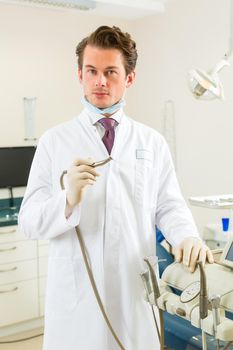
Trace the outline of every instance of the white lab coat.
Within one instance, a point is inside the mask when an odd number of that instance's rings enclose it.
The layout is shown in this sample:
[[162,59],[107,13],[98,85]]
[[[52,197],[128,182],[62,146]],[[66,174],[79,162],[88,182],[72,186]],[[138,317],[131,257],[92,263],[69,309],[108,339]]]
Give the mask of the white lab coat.
[[59,179],[62,171],[70,166],[74,159],[91,157],[98,161],[108,157],[108,153],[94,125],[89,122],[88,113],[85,109],[79,116],[46,132],[40,140],[33,163],[25,196],[22,205],[19,219],[20,229],[31,239],[50,239],[50,250],[46,301],[44,350],[119,350],[106,325],[98,306],[87,275],[74,228],[78,223],[81,230],[99,291],[114,328],[126,350],[155,350],[159,347],[150,307],[143,299],[143,286],[139,275],[145,268],[142,258],[155,254],[155,224],[159,227],[172,244],[179,244],[185,237],[198,235],[191,215],[180,193],[168,148],[162,136],[152,129],[125,116],[121,109],[122,119],[118,127],[112,154],[113,161],[97,170],[101,175],[94,186],[89,186],[81,203],[68,220],[63,216],[66,201],[65,192],[61,190]]

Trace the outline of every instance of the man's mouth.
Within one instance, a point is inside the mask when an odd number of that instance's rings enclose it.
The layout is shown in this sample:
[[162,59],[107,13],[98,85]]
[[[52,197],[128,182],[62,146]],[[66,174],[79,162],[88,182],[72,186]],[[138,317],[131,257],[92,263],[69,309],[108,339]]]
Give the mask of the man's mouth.
[[102,96],[110,94],[109,93],[105,91],[94,91],[93,94],[98,96]]

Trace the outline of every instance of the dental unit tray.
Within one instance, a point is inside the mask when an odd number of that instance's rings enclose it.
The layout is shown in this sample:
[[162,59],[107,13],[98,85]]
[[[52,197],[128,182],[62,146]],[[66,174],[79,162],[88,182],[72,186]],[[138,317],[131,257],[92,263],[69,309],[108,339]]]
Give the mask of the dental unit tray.
[[[159,281],[159,295],[156,299],[153,292],[148,295],[146,300],[152,305],[156,305],[159,309],[180,317],[188,321],[194,326],[202,329],[202,331],[214,337],[220,341],[229,342],[233,341],[233,320],[226,317],[226,311],[233,313],[233,238],[225,247],[219,262],[211,264],[206,263],[204,268],[206,279],[208,302],[208,306],[207,315],[201,319],[200,308],[200,294],[202,293],[200,287],[200,270],[198,267],[194,273],[190,273],[183,264],[175,262],[169,265],[164,271]],[[219,314],[219,320],[217,326],[214,317],[214,310],[210,300],[219,296],[220,303],[216,312]]]
[[[205,272],[207,276],[208,294],[211,295],[218,295],[221,297],[220,306],[228,311],[233,312],[233,271],[228,269],[224,265],[216,264],[207,264],[205,267]],[[171,287],[175,288],[181,291],[183,291],[189,286],[200,280],[199,273],[198,269],[193,273],[188,272],[182,264],[178,263],[173,263],[167,267],[162,276],[162,281]],[[233,321],[232,323],[232,332],[233,330]],[[233,339],[233,332],[232,337]]]
[[190,204],[203,207],[217,209],[233,209],[233,194],[228,194],[224,195],[206,196],[194,197],[190,197],[189,200]]

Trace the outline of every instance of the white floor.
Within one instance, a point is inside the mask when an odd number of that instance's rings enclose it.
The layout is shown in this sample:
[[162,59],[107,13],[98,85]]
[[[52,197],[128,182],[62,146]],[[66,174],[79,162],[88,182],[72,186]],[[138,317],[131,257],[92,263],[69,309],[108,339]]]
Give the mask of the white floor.
[[1,342],[8,341],[31,337],[35,335],[41,334],[43,332],[42,328],[37,330],[32,331],[34,332],[23,333],[19,334],[9,337],[0,338],[0,350],[42,350],[43,336],[36,337],[32,339],[27,340],[14,343],[5,344],[1,344]]

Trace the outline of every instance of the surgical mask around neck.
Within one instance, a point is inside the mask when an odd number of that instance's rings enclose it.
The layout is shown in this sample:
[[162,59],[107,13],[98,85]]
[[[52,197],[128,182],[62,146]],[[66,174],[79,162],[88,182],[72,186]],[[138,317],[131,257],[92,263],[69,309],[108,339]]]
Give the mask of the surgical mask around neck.
[[126,103],[125,100],[121,99],[120,101],[113,105],[109,107],[103,108],[99,108],[93,105],[89,102],[87,100],[85,97],[82,97],[81,100],[82,103],[87,110],[98,115],[101,114],[113,114],[118,110],[124,107]]

